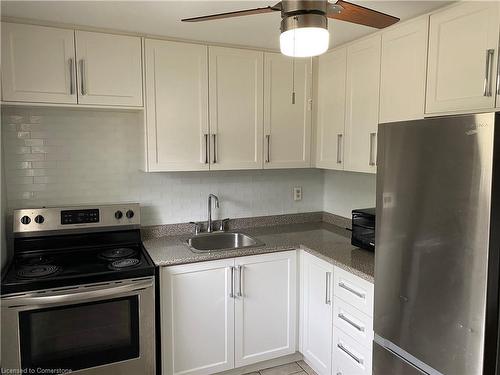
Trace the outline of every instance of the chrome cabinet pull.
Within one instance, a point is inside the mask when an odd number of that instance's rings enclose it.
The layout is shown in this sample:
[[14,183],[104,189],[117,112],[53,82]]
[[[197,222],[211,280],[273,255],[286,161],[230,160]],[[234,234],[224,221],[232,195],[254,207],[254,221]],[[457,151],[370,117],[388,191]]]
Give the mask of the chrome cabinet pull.
[[74,62],[73,58],[70,58],[69,61],[70,80],[70,95],[74,95]]
[[342,140],[343,134],[338,134],[337,137],[337,163],[340,164],[342,163],[342,148],[341,150],[342,144]]
[[267,136],[266,134],[267,146],[267,154],[266,163],[270,163],[270,134],[268,134]]
[[376,134],[377,133],[374,132],[370,133],[370,147],[369,160],[369,164],[370,166],[374,166],[376,165],[374,153],[375,145]]
[[500,95],[500,49],[499,47],[499,52],[497,56],[497,79],[496,83],[497,91],[497,95]]
[[242,289],[242,278],[243,266],[239,265],[235,267],[237,269],[239,273],[238,284],[238,288],[237,297],[241,297],[243,296]]
[[234,292],[234,267],[232,266],[230,267],[231,277],[231,285],[230,298],[234,298],[235,297]]
[[209,163],[208,148],[209,148],[208,141],[208,134],[204,134],[205,144],[205,162],[203,163],[207,164]]
[[485,74],[485,75],[483,91],[483,96],[489,97],[492,96],[491,83],[491,78],[492,60],[495,50],[493,49],[487,49],[486,52]]
[[330,305],[331,303],[330,292],[330,288],[331,272],[326,272],[326,278],[325,276],[326,281],[325,294],[326,292],[325,300],[325,304]]
[[362,365],[363,363],[363,359],[360,358],[355,355],[341,343],[339,343],[338,342],[337,347],[345,353],[350,357],[355,360],[358,364]]
[[365,297],[365,293],[359,292],[350,287],[343,282],[339,282],[338,286],[354,294],[359,297],[364,299]]
[[213,162],[214,164],[217,163],[217,155],[216,138],[216,134],[212,134],[213,140],[214,151],[213,156]]
[[358,331],[363,332],[365,331],[365,328],[362,326],[361,326],[354,322],[343,314],[344,313],[339,313],[338,315],[339,319],[341,319],[343,320],[358,330]]
[[86,81],[85,67],[85,63],[83,59],[81,59],[80,61],[80,65],[81,83],[81,93],[82,95],[86,95],[87,94]]

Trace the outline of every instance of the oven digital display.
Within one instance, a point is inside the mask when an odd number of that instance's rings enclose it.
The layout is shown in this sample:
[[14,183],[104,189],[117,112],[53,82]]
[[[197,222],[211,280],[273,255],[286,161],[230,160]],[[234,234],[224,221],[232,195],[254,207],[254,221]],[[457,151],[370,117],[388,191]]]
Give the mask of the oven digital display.
[[90,223],[99,223],[99,209],[85,209],[83,210],[67,210],[61,211],[61,225],[68,225]]

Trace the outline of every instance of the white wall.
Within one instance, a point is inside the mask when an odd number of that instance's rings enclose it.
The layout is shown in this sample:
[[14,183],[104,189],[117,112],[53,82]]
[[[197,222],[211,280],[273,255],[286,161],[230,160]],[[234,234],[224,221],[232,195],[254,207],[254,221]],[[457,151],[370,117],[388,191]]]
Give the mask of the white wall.
[[324,199],[323,203],[324,211],[350,218],[352,209],[374,207],[375,205],[376,177],[377,176],[370,174],[324,170]]
[[[143,156],[142,125],[142,114],[137,112],[99,111],[91,109],[31,108],[10,107],[3,110],[2,119],[8,212],[16,208],[58,205],[136,201],[143,205],[143,225],[185,222],[192,220],[206,220],[207,198],[209,193],[217,194],[221,201],[221,209],[215,212],[216,217],[243,217],[302,212],[319,211],[323,209],[323,171],[312,169],[268,171],[189,172],[169,173],[145,173],[140,171]],[[303,200],[295,203],[292,198],[293,186],[303,186]]]

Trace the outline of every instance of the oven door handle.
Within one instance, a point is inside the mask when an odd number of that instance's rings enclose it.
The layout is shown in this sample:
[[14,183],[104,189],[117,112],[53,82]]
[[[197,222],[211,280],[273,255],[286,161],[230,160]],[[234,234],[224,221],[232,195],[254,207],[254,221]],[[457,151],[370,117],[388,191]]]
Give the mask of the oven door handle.
[[[10,297],[5,297],[1,299],[2,307],[17,308],[27,306],[53,304],[60,304],[70,302],[81,302],[113,296],[113,297],[124,293],[136,292],[153,286],[153,281],[150,279],[146,280],[134,281],[131,282],[118,284],[114,282],[115,285],[105,288],[103,284],[83,286],[72,289],[68,292],[67,288],[63,290],[43,293],[31,293],[23,295],[18,295]],[[113,285],[111,283],[107,285]]]

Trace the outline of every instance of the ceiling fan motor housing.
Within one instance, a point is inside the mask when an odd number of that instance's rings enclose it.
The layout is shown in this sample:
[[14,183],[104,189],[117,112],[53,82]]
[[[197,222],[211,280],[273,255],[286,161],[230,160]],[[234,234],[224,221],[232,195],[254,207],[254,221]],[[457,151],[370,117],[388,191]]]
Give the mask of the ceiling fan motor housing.
[[309,0],[284,0],[282,3],[281,18],[282,16],[281,27],[281,32],[283,32],[297,28],[314,27],[326,29],[328,28],[328,21],[326,15],[328,4],[326,0],[321,1]]

